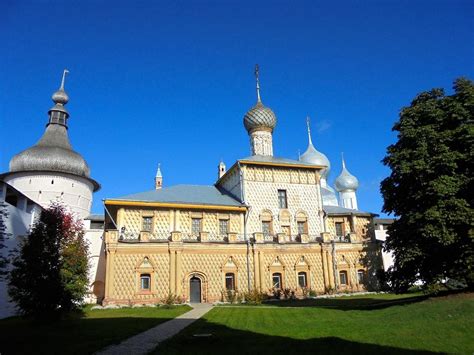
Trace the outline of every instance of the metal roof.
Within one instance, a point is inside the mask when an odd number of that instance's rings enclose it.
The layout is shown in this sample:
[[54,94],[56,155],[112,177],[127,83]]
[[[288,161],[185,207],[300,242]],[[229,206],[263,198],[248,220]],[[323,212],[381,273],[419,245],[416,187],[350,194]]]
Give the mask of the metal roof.
[[345,207],[334,206],[330,206],[324,205],[323,208],[326,213],[330,215],[351,215],[349,214],[368,216],[373,216],[377,214],[375,214],[371,213],[353,209],[343,208]]
[[84,220],[99,221],[103,222],[105,220],[105,216],[102,214],[91,214],[84,218]]
[[275,157],[274,156],[270,156],[254,155],[255,156],[251,156],[237,160],[240,162],[252,162],[261,163],[280,164],[293,165],[297,165],[301,166],[302,165],[310,167],[319,167],[313,164],[291,159]]
[[380,224],[385,225],[392,224],[395,220],[395,218],[375,218],[374,221],[374,223],[380,225]]
[[244,206],[243,204],[229,195],[214,186],[202,185],[177,185],[156,190],[152,190],[128,195],[116,198],[112,200],[150,202],[193,204],[232,206]]

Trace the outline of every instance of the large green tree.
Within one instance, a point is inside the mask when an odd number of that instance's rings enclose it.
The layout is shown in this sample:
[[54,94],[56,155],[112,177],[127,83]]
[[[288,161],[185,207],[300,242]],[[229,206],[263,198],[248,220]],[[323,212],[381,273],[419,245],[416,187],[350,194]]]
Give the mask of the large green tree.
[[474,86],[472,81],[461,77],[454,82],[454,95],[447,96],[441,88],[419,94],[412,102],[410,106],[402,109],[399,120],[392,129],[398,133],[398,141],[389,147],[383,163],[391,169],[391,175],[382,181],[381,189],[384,199],[384,212],[393,214],[397,219],[389,228],[385,248],[394,254],[394,265],[389,272],[389,279],[396,290],[404,291],[417,280],[421,280],[427,285],[434,284],[448,280],[455,280],[463,282],[472,288],[474,281],[474,246],[473,181],[474,131],[473,127],[474,109]]
[[24,241],[18,254],[14,257],[12,262],[13,268],[10,274],[9,283],[9,294],[22,313],[39,317],[51,317],[71,310],[79,306],[87,291],[88,280],[87,276],[88,268],[88,247],[84,237],[82,222],[78,220],[60,204],[54,204],[49,208],[43,211],[28,237]]

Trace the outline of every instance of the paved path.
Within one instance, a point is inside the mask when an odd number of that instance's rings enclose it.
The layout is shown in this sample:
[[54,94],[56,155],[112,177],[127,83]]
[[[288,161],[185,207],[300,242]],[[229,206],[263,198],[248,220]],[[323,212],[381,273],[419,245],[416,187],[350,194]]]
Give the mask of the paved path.
[[208,312],[213,306],[210,304],[192,304],[193,309],[192,310],[173,319],[158,325],[134,336],[117,345],[112,345],[95,354],[100,355],[131,354],[136,355],[143,354],[147,354],[158,346],[163,341],[175,335]]

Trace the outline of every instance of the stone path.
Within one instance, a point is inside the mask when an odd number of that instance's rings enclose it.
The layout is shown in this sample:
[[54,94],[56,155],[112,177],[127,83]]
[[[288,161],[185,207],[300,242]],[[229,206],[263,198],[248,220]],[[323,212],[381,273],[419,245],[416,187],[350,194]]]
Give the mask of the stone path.
[[134,355],[147,354],[158,346],[163,341],[177,334],[183,329],[191,324],[208,312],[214,306],[210,304],[192,304],[193,309],[192,310],[173,319],[158,325],[134,336],[126,340],[119,344],[110,346],[97,353],[97,355],[134,354]]

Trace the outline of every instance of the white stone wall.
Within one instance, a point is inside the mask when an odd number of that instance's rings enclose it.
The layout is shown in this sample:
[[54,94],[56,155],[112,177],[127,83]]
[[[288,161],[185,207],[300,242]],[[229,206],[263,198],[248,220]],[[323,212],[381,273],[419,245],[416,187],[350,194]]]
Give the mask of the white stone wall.
[[89,271],[88,275],[89,281],[89,292],[85,299],[86,303],[96,303],[101,296],[100,291],[100,283],[105,286],[105,253],[103,237],[104,231],[101,229],[91,229],[87,228],[85,231],[85,238],[89,247]]
[[[17,248],[21,242],[29,232],[32,225],[41,212],[40,206],[33,203],[24,196],[18,195],[18,202],[17,207],[4,202],[6,191],[6,184],[0,184],[0,203],[2,203],[7,213],[5,220],[6,228],[5,248],[0,249],[0,255],[8,257],[13,249]],[[3,318],[15,315],[15,305],[10,301],[7,290],[7,281],[0,278],[0,318]]]
[[71,208],[72,212],[77,213],[78,218],[83,218],[89,215],[92,203],[93,187],[92,183],[86,179],[68,174],[40,172],[41,173],[30,172],[32,173],[23,172],[8,175],[4,180],[9,184],[37,203],[46,208],[54,201],[62,201]]
[[219,182],[219,186],[223,188],[230,194],[235,198],[240,201],[241,199],[242,194],[241,189],[240,172],[238,168],[238,167],[227,172],[223,179]]
[[[382,254],[384,270],[387,271],[390,266],[393,266],[394,262],[394,257],[392,252],[387,252],[383,250],[382,249]],[[376,240],[382,241],[385,243],[386,239],[388,235],[386,230],[382,229],[382,225],[380,224],[376,225],[375,232],[375,236]]]
[[290,213],[290,221],[291,235],[295,235],[298,233],[296,220],[295,219],[297,212],[304,212],[308,217],[308,234],[318,236],[323,232],[322,205],[319,182],[317,182],[316,171],[307,169],[253,166],[244,166],[244,187],[245,201],[251,208],[248,219],[247,230],[248,233],[261,232],[262,228],[260,216],[263,210],[270,211],[273,217],[273,233],[283,233],[280,221],[280,217],[283,210],[279,209],[278,198],[278,189],[287,190],[288,209],[284,210]]
[[357,200],[355,191],[351,190],[347,190],[349,191],[343,191],[339,192],[340,204],[342,207],[352,209],[358,209]]
[[272,138],[272,133],[268,131],[255,131],[250,134],[251,155],[256,155],[271,156],[273,155]]

